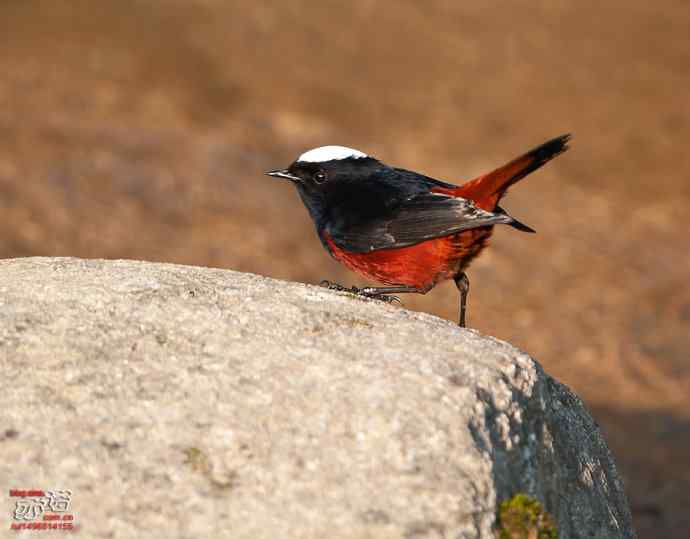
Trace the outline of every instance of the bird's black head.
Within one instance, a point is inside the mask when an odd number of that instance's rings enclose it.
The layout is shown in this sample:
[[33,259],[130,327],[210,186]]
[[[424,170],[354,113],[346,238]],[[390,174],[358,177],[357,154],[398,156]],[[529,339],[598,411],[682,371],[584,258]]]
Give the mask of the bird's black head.
[[332,209],[355,198],[364,199],[371,199],[373,193],[367,193],[376,185],[370,180],[387,167],[376,159],[356,150],[340,146],[324,146],[308,151],[297,158],[287,169],[268,171],[266,175],[290,180],[295,184],[302,199],[318,228],[329,215]]

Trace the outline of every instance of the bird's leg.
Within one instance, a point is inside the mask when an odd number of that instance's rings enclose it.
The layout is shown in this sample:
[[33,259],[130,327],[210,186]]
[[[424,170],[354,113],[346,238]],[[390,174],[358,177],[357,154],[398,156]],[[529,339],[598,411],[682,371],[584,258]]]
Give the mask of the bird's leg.
[[469,280],[465,273],[462,272],[454,278],[457,287],[460,293],[459,321],[458,324],[461,327],[465,327],[466,309],[466,305],[467,297],[469,290]]
[[347,288],[341,285],[324,280],[321,285],[332,290],[343,291],[362,296],[388,302],[400,302],[400,299],[393,295],[388,294],[407,293],[418,293],[421,291],[415,287],[409,286],[371,287],[360,288],[356,287]]
[[358,290],[360,295],[389,302],[396,302],[401,303],[400,299],[397,296],[389,294],[410,293],[423,293],[417,288],[412,286],[400,285],[399,286],[381,287],[368,287]]

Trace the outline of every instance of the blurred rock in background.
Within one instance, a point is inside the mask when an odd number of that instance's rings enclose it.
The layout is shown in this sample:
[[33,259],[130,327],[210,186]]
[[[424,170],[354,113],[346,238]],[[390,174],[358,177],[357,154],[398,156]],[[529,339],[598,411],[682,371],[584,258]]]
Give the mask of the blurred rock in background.
[[[690,484],[687,456],[690,446],[690,243],[686,234],[690,207],[690,154],[683,145],[690,135],[690,55],[687,43],[690,12],[684,2],[491,2],[474,5],[454,2],[223,2],[219,0],[100,2],[9,1],[0,3],[0,256],[51,255],[141,259],[223,267],[313,283],[325,278],[348,284],[362,283],[325,254],[292,187],[262,176],[264,169],[287,165],[301,150],[326,143],[353,146],[393,164],[455,182],[491,169],[550,137],[569,131],[574,133],[573,150],[514,188],[504,206],[540,233],[534,236],[498,229],[491,248],[471,267],[470,326],[520,345],[584,398],[605,431],[624,476],[640,537],[684,537],[690,522],[684,503]],[[420,298],[405,298],[406,306],[454,319],[458,296],[451,282]]]

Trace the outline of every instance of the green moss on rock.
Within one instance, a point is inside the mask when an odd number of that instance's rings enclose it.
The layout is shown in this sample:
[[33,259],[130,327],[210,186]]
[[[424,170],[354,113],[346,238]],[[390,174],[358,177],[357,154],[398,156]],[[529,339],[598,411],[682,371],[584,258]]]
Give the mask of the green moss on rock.
[[517,494],[512,498],[501,503],[499,510],[497,537],[501,539],[557,539],[558,535],[555,523],[551,516],[536,499],[524,494]]

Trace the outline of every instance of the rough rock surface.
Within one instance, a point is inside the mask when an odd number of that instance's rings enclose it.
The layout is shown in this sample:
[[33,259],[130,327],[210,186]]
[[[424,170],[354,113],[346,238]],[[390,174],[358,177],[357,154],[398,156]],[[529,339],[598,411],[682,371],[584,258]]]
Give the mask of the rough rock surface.
[[[492,538],[499,502],[521,491],[537,498],[556,519],[561,538],[633,537],[629,510],[612,458],[592,418],[575,395],[544,373],[536,361],[507,344],[431,316],[314,287],[222,270],[138,262],[35,258],[0,261],[0,485],[6,488],[69,488],[74,492],[72,506],[81,536],[89,537],[386,538],[401,537]],[[7,497],[4,514],[8,517],[13,506]]]

